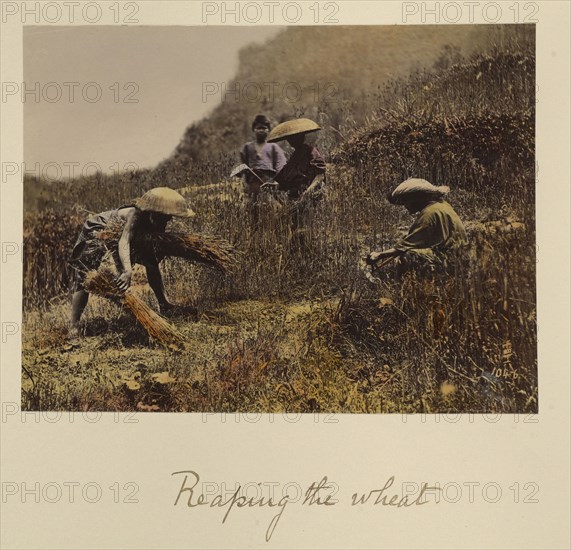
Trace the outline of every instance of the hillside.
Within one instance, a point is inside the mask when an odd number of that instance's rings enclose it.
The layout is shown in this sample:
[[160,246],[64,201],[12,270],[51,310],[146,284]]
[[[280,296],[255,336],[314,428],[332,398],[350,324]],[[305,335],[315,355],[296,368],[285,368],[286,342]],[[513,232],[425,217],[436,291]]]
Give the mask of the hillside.
[[[263,46],[253,45],[241,51],[239,68],[234,81],[227,83],[227,90],[239,90],[238,96],[229,93],[208,117],[189,126],[171,156],[160,165],[157,174],[183,171],[194,161],[216,163],[227,154],[235,157],[237,149],[247,140],[251,139],[250,121],[257,112],[264,112],[276,122],[302,115],[317,119],[322,124],[335,130],[325,139],[320,139],[321,147],[326,154],[330,146],[337,144],[339,137],[361,125],[378,105],[380,91],[390,81],[409,74],[413,70],[420,70],[437,66],[443,68],[464,56],[485,50],[493,44],[505,41],[509,30],[491,26],[422,26],[412,27],[392,26],[382,27],[362,26],[355,32],[355,27],[290,27]],[[208,181],[213,181],[214,174],[207,172]],[[199,175],[190,168],[190,178]],[[288,97],[299,99],[293,103]]]

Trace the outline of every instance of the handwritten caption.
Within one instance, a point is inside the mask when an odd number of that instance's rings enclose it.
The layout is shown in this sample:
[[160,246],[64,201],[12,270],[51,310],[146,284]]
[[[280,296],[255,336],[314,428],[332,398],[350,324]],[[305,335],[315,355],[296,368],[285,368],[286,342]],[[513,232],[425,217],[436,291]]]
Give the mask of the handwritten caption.
[[[293,495],[293,489],[299,485],[290,483],[280,488],[280,483],[239,485],[228,492],[227,487],[220,487],[216,484],[201,483],[199,474],[192,470],[180,470],[170,474],[182,480],[173,505],[185,505],[191,509],[203,507],[225,509],[222,521],[223,525],[235,508],[269,508],[277,512],[270,520],[265,533],[265,541],[270,540],[284,513],[287,506],[296,502],[305,507],[331,507],[339,504],[340,500],[336,498],[339,487],[325,476],[318,482],[313,482],[306,488],[301,490],[301,494]],[[429,487],[427,483],[413,484],[414,490],[409,487],[399,492],[391,489],[395,482],[395,477],[391,475],[382,487],[355,493],[351,496],[351,506],[384,506],[396,508],[405,508],[424,505],[430,502],[426,497],[430,492],[441,492],[439,487]],[[252,489],[256,494],[251,496]]]

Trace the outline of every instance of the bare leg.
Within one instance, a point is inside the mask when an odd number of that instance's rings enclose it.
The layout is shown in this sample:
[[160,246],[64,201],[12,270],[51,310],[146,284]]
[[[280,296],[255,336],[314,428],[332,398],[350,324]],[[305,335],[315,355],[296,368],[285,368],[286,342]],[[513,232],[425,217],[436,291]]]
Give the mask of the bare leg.
[[80,319],[83,312],[88,302],[89,294],[86,290],[82,289],[74,292],[72,299],[71,328],[77,330]]
[[146,265],[147,280],[158,301],[161,313],[173,306],[168,301],[165,295],[163,282],[161,273],[158,265]]

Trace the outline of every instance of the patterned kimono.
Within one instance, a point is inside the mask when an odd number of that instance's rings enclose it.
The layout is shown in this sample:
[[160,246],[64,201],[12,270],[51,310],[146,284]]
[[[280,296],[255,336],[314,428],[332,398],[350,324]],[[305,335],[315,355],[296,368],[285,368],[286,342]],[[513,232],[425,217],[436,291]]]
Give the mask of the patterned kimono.
[[274,143],[266,143],[259,153],[256,148],[256,142],[252,141],[244,145],[240,154],[241,162],[249,166],[260,179],[256,178],[251,172],[245,172],[245,189],[247,194],[257,196],[261,185],[260,178],[263,183],[272,180],[275,174],[281,170],[287,161],[284,151],[280,146]]

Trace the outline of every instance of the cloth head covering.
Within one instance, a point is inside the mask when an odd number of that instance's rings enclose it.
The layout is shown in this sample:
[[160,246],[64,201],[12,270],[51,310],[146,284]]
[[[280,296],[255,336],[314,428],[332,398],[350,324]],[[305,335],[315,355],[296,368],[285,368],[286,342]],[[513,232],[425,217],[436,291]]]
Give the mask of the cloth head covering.
[[165,187],[159,187],[146,192],[144,195],[135,201],[135,206],[142,211],[153,212],[174,216],[185,217],[193,217],[195,214],[191,209],[187,207],[185,199],[175,190]]
[[283,140],[290,136],[298,134],[305,134],[317,131],[321,129],[319,125],[310,119],[300,118],[284,122],[276,126],[269,135],[267,141],[270,143]]
[[267,127],[269,131],[271,128],[271,122],[266,116],[262,114],[257,114],[252,123],[252,131],[257,125],[262,125],[266,127]]
[[426,180],[417,178],[410,178],[400,184],[389,194],[388,199],[390,203],[394,204],[401,205],[408,200],[416,196],[421,196],[435,200],[442,199],[451,189],[447,186],[435,186]]

